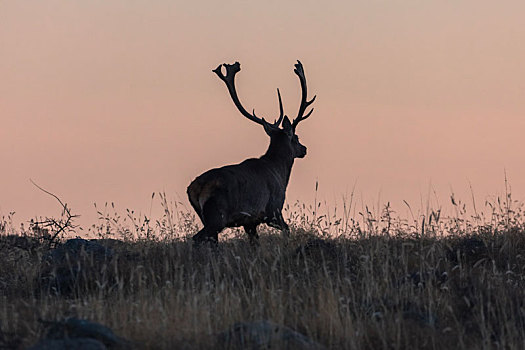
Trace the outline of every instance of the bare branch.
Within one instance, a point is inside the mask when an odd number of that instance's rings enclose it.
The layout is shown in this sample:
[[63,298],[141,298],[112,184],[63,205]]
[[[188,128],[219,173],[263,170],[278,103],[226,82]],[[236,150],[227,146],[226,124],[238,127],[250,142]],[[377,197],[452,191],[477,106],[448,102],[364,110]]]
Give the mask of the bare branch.
[[[66,230],[74,230],[76,227],[72,222],[74,218],[76,218],[80,215],[72,215],[70,210],[65,203],[62,202],[59,197],[52,193],[44,189],[33,181],[31,178],[30,182],[36,187],[43,192],[55,198],[59,202],[62,207],[62,216],[66,215],[64,219],[57,220],[53,218],[47,218],[43,221],[35,221],[31,220],[31,225],[34,232],[43,233],[43,238],[49,240],[49,245],[50,247],[58,236],[62,233],[66,233]],[[53,231],[55,231],[53,235],[48,237],[48,229],[42,229],[41,227],[49,228]]]

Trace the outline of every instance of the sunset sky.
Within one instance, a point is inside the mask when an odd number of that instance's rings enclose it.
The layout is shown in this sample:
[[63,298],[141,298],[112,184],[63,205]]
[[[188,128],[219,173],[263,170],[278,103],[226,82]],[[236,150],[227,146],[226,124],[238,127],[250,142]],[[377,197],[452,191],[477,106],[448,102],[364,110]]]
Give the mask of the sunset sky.
[[61,214],[55,200],[36,189],[29,179],[57,195],[83,217],[78,221],[86,228],[97,219],[93,203],[114,202],[119,210],[129,209],[149,213],[152,192],[162,191],[187,205],[186,186],[204,170],[264,154],[269,141],[262,128],[239,115],[223,84],[211,70],[221,63],[240,61],[242,70],[237,76],[237,90],[244,105],[271,120],[279,113],[275,88],[280,88],[286,113],[293,118],[299,106],[300,86],[292,65],[300,58],[305,68],[310,94],[317,94],[314,114],[297,128],[302,143],[308,147],[308,156],[295,162],[286,201],[313,202],[316,179],[319,183],[318,198],[332,203],[354,190],[361,203],[389,202],[404,215],[403,199],[417,207],[431,189],[440,204],[447,207],[451,191],[469,202],[471,185],[479,203],[503,191],[505,170],[515,198],[525,200],[525,137],[525,1],[515,1],[282,1],[188,1],[146,0],[0,1],[0,217],[14,210],[19,223],[37,216]]

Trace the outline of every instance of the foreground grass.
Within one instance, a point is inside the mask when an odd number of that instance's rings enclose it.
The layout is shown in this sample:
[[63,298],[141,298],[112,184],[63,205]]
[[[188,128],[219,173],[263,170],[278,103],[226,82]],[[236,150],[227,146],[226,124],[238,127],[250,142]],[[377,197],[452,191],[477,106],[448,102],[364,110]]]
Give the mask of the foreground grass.
[[267,320],[293,328],[328,348],[339,349],[469,349],[493,348],[518,349],[525,348],[525,233],[519,229],[508,228],[504,231],[447,236],[395,235],[367,235],[349,238],[322,238],[312,232],[296,229],[289,240],[272,233],[262,234],[259,247],[251,247],[244,238],[234,238],[221,242],[219,246],[195,248],[186,240],[137,240],[133,241],[99,240],[100,244],[112,247],[116,255],[108,262],[99,263],[92,259],[92,269],[86,268],[70,290],[58,292],[42,276],[53,273],[42,258],[50,248],[31,237],[22,241],[11,236],[0,236],[0,330],[0,347],[23,348],[35,343],[45,331],[39,319],[54,320],[70,316],[89,319],[106,325],[139,348],[163,349],[208,348],[215,346],[216,335],[238,321]]

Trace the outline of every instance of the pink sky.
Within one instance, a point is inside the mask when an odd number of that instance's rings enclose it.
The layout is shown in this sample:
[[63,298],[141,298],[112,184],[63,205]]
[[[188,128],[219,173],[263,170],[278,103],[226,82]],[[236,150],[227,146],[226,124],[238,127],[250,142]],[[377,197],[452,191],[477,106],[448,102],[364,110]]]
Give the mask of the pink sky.
[[122,212],[126,208],[149,212],[151,193],[161,191],[186,203],[185,188],[194,177],[208,169],[263,154],[269,141],[261,127],[243,118],[234,107],[222,82],[210,71],[221,63],[239,61],[242,67],[237,84],[243,105],[257,109],[258,115],[272,117],[278,112],[275,88],[280,87],[287,114],[296,115],[301,90],[292,66],[298,58],[304,64],[311,94],[317,94],[314,114],[297,129],[303,143],[308,147],[308,156],[294,164],[287,202],[313,201],[316,180],[320,181],[319,197],[330,202],[355,189],[364,202],[388,201],[401,210],[404,200],[418,205],[431,183],[443,205],[448,205],[451,188],[468,201],[470,181],[479,202],[503,191],[505,169],[517,199],[525,199],[525,164],[522,160],[525,125],[525,2],[521,1],[314,1],[97,1],[1,1],[0,9],[0,217],[16,210],[16,220],[25,221],[36,215],[59,215],[56,202],[29,183],[30,178],[69,203],[86,229],[96,219],[93,203],[114,202]]

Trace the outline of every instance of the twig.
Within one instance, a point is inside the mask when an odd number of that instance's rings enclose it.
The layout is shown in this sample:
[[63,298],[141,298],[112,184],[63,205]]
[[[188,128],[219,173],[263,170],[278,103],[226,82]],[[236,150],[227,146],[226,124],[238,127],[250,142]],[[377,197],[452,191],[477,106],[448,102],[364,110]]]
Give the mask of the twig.
[[58,221],[52,218],[47,218],[43,221],[39,222],[40,221],[31,222],[38,227],[38,225],[42,225],[45,227],[49,227],[56,231],[53,236],[49,238],[49,248],[60,233],[66,232],[66,229],[74,230],[76,226],[71,223],[73,219],[80,215],[72,215],[70,210],[67,205],[62,202],[59,197],[52,193],[46,190],[37,184],[30,178],[30,182],[36,187],[43,192],[55,198],[59,202],[63,209],[62,216],[66,215],[66,219]]

